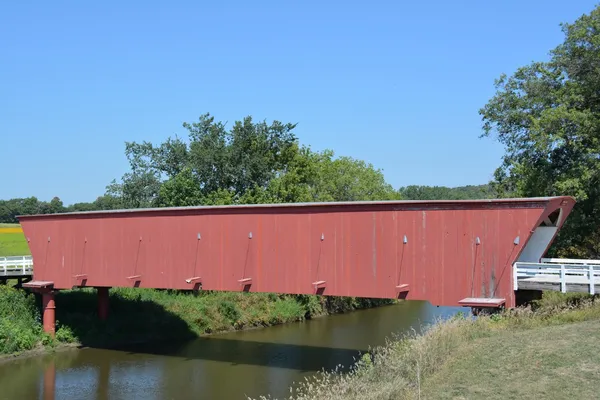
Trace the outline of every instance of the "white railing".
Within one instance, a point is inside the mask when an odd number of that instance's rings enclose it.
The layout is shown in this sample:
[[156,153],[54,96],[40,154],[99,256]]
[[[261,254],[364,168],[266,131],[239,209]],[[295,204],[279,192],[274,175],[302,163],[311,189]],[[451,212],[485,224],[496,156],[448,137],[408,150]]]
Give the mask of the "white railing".
[[600,260],[561,259],[543,258],[541,263],[523,262],[516,262],[513,267],[513,280],[514,290],[519,290],[519,281],[527,281],[528,283],[551,284],[560,284],[560,291],[564,293],[568,291],[567,285],[573,285],[588,286],[588,290],[590,294],[595,294],[595,285],[600,285]]
[[11,256],[7,257],[0,257],[0,277],[15,276],[15,277],[24,276],[29,276],[33,275],[33,260],[31,256]]

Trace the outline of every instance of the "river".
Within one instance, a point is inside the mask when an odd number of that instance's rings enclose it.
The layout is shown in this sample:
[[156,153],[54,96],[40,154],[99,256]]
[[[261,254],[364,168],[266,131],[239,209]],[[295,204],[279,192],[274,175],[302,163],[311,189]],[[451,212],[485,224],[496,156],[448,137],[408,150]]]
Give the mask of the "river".
[[132,346],[122,350],[89,349],[61,351],[54,354],[22,359],[0,364],[0,399],[195,399],[245,399],[246,395],[256,397],[260,395],[286,396],[292,384],[323,369],[332,369],[339,365],[349,366],[360,352],[385,343],[385,339],[413,328],[417,330],[439,317],[445,318],[456,313],[460,308],[435,307],[426,302],[408,301],[401,304],[324,317],[300,323],[295,323],[267,328],[214,335],[194,340],[190,342]]

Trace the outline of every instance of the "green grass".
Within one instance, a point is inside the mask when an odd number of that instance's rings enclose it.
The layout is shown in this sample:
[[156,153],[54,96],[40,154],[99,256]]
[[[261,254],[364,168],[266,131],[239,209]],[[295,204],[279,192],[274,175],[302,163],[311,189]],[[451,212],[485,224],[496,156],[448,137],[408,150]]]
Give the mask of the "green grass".
[[0,257],[5,256],[13,256],[30,255],[30,251],[23,233],[0,233]]
[[40,322],[40,314],[33,295],[28,295],[24,291],[14,289],[6,285],[0,285],[0,354],[10,354],[32,349],[40,346],[53,344],[53,340],[43,332]]
[[497,335],[473,341],[470,346],[462,346],[452,359],[447,363],[429,379],[422,393],[422,398],[447,399],[460,399],[483,398],[487,399],[526,398],[563,399],[569,398],[580,399],[596,398],[600,373],[600,320],[538,328],[516,332],[503,332]]
[[[14,233],[0,233],[0,257],[11,256],[30,255],[30,251],[25,237],[22,232]],[[21,226],[18,224],[14,224],[0,223],[0,229],[5,228],[17,228]]]
[[114,288],[110,290],[110,306],[108,321],[100,321],[97,314],[97,296],[94,289],[83,289],[60,291],[56,297],[57,332],[54,340],[43,333],[40,317],[40,297],[27,292],[0,285],[0,354],[11,354],[42,347],[52,347],[60,343],[73,343],[95,347],[111,347],[132,343],[170,340],[180,341],[197,337],[206,334],[266,326],[303,320],[314,316],[388,304],[390,300],[361,300],[354,298],[327,298],[319,296],[302,296],[236,292],[200,292],[128,288]]
[[291,398],[300,400],[319,399],[460,399],[483,398],[487,399],[522,398],[595,398],[600,370],[600,302],[587,296],[549,293],[532,308],[511,310],[503,313],[474,319],[461,316],[435,324],[422,335],[408,335],[390,340],[388,344],[374,350],[360,359],[350,373],[326,372],[293,387]]

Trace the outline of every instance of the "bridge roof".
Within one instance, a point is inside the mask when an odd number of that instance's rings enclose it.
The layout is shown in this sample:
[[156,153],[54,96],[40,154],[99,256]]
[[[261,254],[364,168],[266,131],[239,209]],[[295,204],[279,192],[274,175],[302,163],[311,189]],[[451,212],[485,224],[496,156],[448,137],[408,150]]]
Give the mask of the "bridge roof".
[[18,220],[35,219],[56,219],[74,217],[95,217],[125,215],[180,214],[196,214],[206,212],[210,213],[245,212],[258,212],[276,209],[298,209],[323,210],[339,211],[343,209],[349,211],[368,210],[372,209],[383,210],[437,210],[470,209],[517,208],[539,207],[554,201],[559,202],[575,203],[575,198],[568,196],[556,196],[552,197],[511,198],[501,199],[451,200],[409,200],[322,202],[290,203],[225,205],[205,206],[169,207],[84,211],[52,214],[17,215]]

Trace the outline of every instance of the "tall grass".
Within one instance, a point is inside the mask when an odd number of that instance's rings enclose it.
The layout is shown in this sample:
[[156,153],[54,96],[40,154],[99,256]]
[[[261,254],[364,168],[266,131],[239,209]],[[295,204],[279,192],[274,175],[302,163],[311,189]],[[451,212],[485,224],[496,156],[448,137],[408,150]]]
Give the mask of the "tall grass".
[[[477,339],[491,336],[503,332],[511,332],[577,322],[600,319],[600,302],[588,296],[549,293],[532,307],[511,310],[498,314],[473,318],[462,314],[445,321],[438,321],[425,329],[421,335],[414,332],[392,338],[383,346],[374,349],[360,358],[347,374],[337,371],[324,371],[293,386],[290,390],[290,399],[302,400],[395,399],[420,399],[424,382],[443,367],[459,349],[469,346]],[[271,399],[271,396],[261,396],[260,399]]]
[[39,345],[48,344],[52,341],[48,336],[44,334],[40,320],[40,315],[33,295],[27,294],[21,290],[17,290],[6,285],[0,285],[0,354],[8,354],[32,349]]
[[94,289],[86,289],[61,292],[57,297],[57,308],[60,324],[71,328],[75,337],[81,342],[94,345],[121,342],[172,339],[184,339],[212,333],[268,326],[297,321],[333,312],[338,312],[386,303],[391,301],[370,302],[366,300],[358,301],[352,298],[340,298],[333,307],[328,299],[318,296],[298,296],[267,293],[222,292],[197,291],[199,292],[129,288],[112,288],[110,292],[110,303],[109,320],[105,322],[100,321],[95,313],[97,301]]
[[316,316],[385,304],[392,301],[349,298],[330,298],[308,295],[299,296],[264,293],[189,291],[163,290],[131,288],[114,288],[110,290],[110,305],[108,321],[98,319],[96,290],[90,288],[61,291],[56,296],[57,331],[54,340],[43,332],[40,313],[40,299],[27,292],[0,285],[0,354],[9,354],[45,345],[52,346],[60,342],[104,347],[130,343],[169,340],[186,340],[206,334],[268,326],[302,320]]

